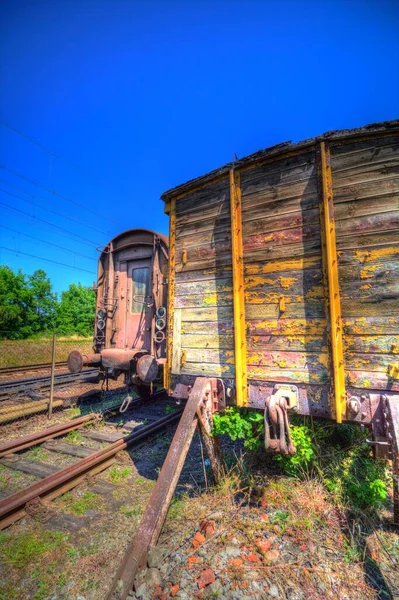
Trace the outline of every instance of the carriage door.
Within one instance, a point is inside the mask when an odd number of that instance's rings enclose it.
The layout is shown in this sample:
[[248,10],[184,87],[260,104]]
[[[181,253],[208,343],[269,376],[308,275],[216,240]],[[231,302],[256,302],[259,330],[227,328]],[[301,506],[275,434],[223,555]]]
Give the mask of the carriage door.
[[151,349],[151,323],[153,310],[152,306],[153,302],[152,290],[151,267],[151,258],[141,260],[129,261],[127,265],[127,277],[128,281],[127,292],[125,329],[125,348],[140,348]]

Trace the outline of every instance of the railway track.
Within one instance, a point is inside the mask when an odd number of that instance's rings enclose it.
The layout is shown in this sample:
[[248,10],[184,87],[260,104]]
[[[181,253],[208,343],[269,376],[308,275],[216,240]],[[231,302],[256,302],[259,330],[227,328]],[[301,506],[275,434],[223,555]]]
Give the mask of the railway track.
[[[0,367],[0,377],[15,374],[13,373],[34,371],[47,369],[50,370],[52,365],[49,363],[36,363],[38,364],[22,365],[7,367]],[[67,367],[67,361],[55,362],[55,367],[58,368]]]
[[[0,399],[5,396],[21,393],[27,389],[44,390],[50,388],[50,376],[44,375],[34,377],[0,382]],[[88,369],[76,374],[70,373],[63,373],[55,374],[54,379],[54,384],[58,386],[65,384],[78,382],[81,383],[94,378],[98,373],[98,369]]]
[[[176,422],[180,417],[182,410],[173,401],[169,401],[174,410],[164,412],[168,402],[162,393],[158,393],[140,409],[142,399],[136,399],[124,415],[125,420],[122,427],[116,427],[116,421],[108,420],[105,427],[99,427],[99,415],[92,414],[27,435],[0,445],[0,461],[3,479],[12,478],[12,472],[19,472],[35,478],[35,482],[23,489],[15,492],[6,488],[0,489],[0,530],[29,514],[45,520],[51,517],[51,507],[48,502],[58,497],[108,468],[116,462],[118,453],[138,444],[150,436],[158,434]],[[32,459],[33,446],[37,458],[38,448],[51,457],[50,462]],[[69,433],[80,429],[79,444],[71,443]],[[116,407],[107,411],[109,415]],[[156,401],[163,396],[162,402]],[[97,449],[93,444],[101,445]],[[88,431],[87,424],[92,427]]]

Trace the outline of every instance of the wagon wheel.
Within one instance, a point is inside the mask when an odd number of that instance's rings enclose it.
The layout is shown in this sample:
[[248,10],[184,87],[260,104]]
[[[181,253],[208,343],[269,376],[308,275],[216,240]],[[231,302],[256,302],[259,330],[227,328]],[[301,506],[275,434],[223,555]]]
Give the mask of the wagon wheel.
[[135,392],[136,392],[138,396],[144,400],[149,400],[154,393],[155,393],[157,388],[154,384],[151,390],[151,385],[136,384],[132,386]]

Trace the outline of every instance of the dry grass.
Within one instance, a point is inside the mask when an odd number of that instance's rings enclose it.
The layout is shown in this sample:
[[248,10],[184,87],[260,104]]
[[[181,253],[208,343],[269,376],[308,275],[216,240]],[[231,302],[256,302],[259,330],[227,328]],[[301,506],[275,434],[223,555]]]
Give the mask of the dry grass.
[[[52,339],[28,339],[26,340],[0,340],[0,368],[31,364],[50,363],[52,354]],[[76,336],[66,338],[64,337],[57,338],[56,353],[56,362],[65,361],[72,350],[78,350],[84,354],[92,352],[92,338],[80,338]]]

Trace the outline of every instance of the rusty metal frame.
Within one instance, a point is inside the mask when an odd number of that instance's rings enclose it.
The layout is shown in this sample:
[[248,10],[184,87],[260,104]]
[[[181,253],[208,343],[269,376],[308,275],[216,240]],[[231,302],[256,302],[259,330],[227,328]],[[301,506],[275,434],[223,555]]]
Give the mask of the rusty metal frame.
[[334,385],[334,395],[335,417],[337,423],[341,423],[346,414],[346,392],[342,332],[342,326],[340,292],[338,274],[338,263],[336,247],[336,236],[333,201],[332,171],[331,167],[330,150],[328,143],[321,141],[320,146],[320,165],[322,189],[322,223],[324,230],[325,251],[323,259],[325,256],[327,277],[330,320],[330,329]]
[[135,536],[125,553],[124,557],[105,600],[117,599],[122,600],[126,599],[133,586],[137,571],[146,565],[148,551],[150,547],[156,544],[163,524],[198,423],[197,412],[201,405],[206,404],[213,399],[212,397],[215,380],[202,377],[198,377],[195,381],[168,452],[160,473]]
[[169,266],[168,289],[167,314],[167,362],[164,371],[164,388],[169,391],[170,387],[172,366],[173,342],[174,343],[173,337],[175,288],[175,272],[176,250],[176,202],[173,198],[168,205],[169,221]]
[[242,210],[240,180],[240,176],[238,172],[231,168],[230,173],[230,196],[231,230],[232,264],[233,290],[234,324],[235,360],[236,402],[238,407],[246,406],[248,397],[247,382],[247,354],[245,320],[244,268],[243,251],[242,220]]

